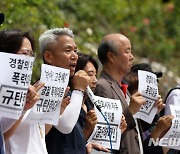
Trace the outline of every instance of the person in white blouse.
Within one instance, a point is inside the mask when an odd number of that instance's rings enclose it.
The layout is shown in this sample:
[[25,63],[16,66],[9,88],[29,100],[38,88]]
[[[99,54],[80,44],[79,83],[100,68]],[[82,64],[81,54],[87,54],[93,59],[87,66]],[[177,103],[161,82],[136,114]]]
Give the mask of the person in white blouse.
[[171,113],[170,109],[170,105],[173,105],[180,106],[180,84],[178,85],[174,88],[169,91],[166,97],[165,104],[166,104],[165,109],[165,113],[163,114],[168,115],[172,114]]

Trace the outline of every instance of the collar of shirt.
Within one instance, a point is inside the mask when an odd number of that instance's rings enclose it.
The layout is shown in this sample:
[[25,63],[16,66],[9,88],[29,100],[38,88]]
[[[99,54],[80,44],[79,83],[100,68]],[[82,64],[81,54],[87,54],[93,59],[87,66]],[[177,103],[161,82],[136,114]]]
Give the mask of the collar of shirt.
[[128,85],[123,83],[121,83],[121,90],[122,90],[125,97],[126,99]]
[[118,84],[122,91],[126,99],[127,92],[128,84],[125,80],[122,80],[121,84],[122,85]]

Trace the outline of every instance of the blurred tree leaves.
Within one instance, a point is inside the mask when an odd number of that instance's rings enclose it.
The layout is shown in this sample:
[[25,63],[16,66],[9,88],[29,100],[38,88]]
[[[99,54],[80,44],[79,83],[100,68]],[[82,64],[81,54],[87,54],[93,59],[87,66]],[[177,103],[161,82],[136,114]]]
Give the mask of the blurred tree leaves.
[[[145,1],[137,0],[91,0],[93,1],[85,0],[53,0],[49,1],[45,0],[0,0],[0,11],[5,13],[6,17],[5,23],[0,28],[18,28],[30,31],[35,38],[38,46],[38,38],[41,33],[47,29],[55,27],[62,27],[66,26],[74,30],[76,41],[80,50],[87,53],[95,54],[99,42],[104,35],[110,33],[123,33],[129,37],[133,46],[133,54],[139,56],[148,58],[152,61],[157,61],[162,63],[169,69],[173,70],[176,74],[180,75],[180,60],[179,62],[180,54],[180,27],[179,29],[180,21],[180,0],[170,0],[165,3],[161,0],[143,0]],[[38,54],[34,69],[34,80],[39,76],[39,67],[42,62],[41,59],[40,54]]]
[[36,43],[37,48],[36,49],[37,55],[36,60],[34,66],[33,77],[33,81],[34,81],[39,78],[40,70],[40,64],[42,63],[41,56],[38,50],[38,38],[42,32],[43,32],[47,29],[54,27],[62,27],[64,23],[64,18],[61,12],[60,12],[55,0],[48,1],[44,0],[1,0],[0,3],[0,11],[4,13],[6,17],[2,29],[5,28],[17,28],[21,29],[25,31],[30,31],[33,36],[34,36]]

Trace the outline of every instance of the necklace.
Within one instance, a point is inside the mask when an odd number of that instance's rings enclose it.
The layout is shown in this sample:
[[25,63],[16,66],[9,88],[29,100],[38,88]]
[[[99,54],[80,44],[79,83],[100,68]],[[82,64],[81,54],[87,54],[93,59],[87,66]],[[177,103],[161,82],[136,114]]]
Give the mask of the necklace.
[[41,138],[43,138],[43,132],[41,127],[39,123],[38,124],[38,125],[40,133]]

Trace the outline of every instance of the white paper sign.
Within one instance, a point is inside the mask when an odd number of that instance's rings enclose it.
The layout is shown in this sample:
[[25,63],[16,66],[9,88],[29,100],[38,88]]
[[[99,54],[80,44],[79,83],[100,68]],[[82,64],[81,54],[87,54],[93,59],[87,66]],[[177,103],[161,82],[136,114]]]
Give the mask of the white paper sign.
[[157,111],[157,107],[154,106],[155,101],[158,99],[158,86],[157,79],[156,75],[150,72],[139,70],[138,71],[138,79],[139,83],[138,87],[138,91],[142,94],[146,101],[146,104],[141,106],[140,111],[135,114],[134,117],[137,118],[141,119],[149,123],[153,123],[152,122]]
[[180,106],[172,105],[170,105],[171,116],[172,114],[174,117],[175,118],[180,118]]
[[34,59],[33,57],[23,56],[25,55],[12,54],[0,52],[0,63],[1,61],[0,70],[0,74],[1,72],[0,79],[0,115],[6,117],[14,119],[18,119],[20,116],[24,107],[26,100],[26,96],[31,79]]
[[[94,98],[95,96],[94,100],[96,100],[96,104],[100,107],[102,112],[107,119],[110,124],[110,128],[112,144],[112,149],[119,149],[121,136],[120,124],[122,115],[122,109],[121,105],[120,100],[117,100],[105,98],[93,95]],[[98,143],[104,146],[105,147],[110,149],[110,141],[108,133],[108,125],[99,111],[98,111],[96,107],[95,110],[96,113],[98,118],[98,122],[95,127],[95,128],[88,141],[90,141]]]
[[169,148],[173,149],[180,150],[180,118],[173,118],[171,127],[167,133],[165,134],[161,140],[163,139],[163,143],[162,141],[161,146],[169,147]]
[[27,117],[27,119],[29,119],[32,121],[40,123],[44,123],[56,125],[58,124],[58,119],[59,119],[61,103],[67,86],[69,81],[69,75],[70,71],[69,70],[58,67],[42,64],[41,71],[41,77],[40,82],[44,82],[46,84],[45,85],[39,92],[41,96],[40,95],[40,99],[35,105],[32,109]]
[[165,141],[162,146],[164,146],[174,149],[180,150],[180,106],[170,105],[171,116],[172,114],[174,117],[172,121],[172,124],[170,129],[169,130],[169,131],[162,137],[166,139],[166,143]]

